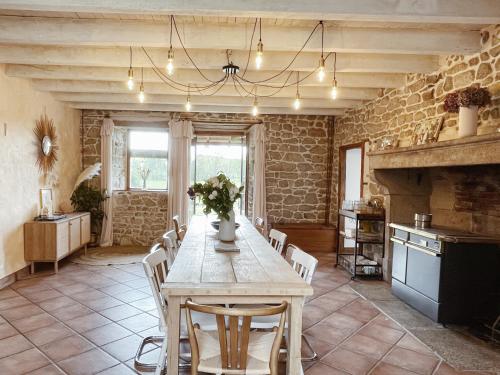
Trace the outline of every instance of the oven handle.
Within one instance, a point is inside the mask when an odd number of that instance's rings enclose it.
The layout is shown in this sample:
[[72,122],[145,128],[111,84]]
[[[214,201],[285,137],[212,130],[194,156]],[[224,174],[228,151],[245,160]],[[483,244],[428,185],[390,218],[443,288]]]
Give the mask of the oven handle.
[[406,243],[406,246],[413,249],[435,257],[440,257],[441,254],[430,251],[419,246],[408,243]]
[[393,237],[389,239],[393,242],[404,246],[405,244],[406,243],[402,240],[401,240]]

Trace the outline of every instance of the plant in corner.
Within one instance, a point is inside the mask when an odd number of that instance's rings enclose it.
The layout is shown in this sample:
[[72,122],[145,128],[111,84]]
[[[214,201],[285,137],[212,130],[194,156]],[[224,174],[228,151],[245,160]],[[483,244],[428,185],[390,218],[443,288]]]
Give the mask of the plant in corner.
[[202,183],[195,183],[187,192],[191,199],[200,198],[205,207],[203,212],[208,215],[211,211],[215,212],[220,220],[219,231],[219,239],[223,241],[233,241],[235,237],[235,215],[233,210],[233,206],[236,200],[241,198],[242,193],[244,186],[238,187],[228,178],[222,172],[214,176]]
[[459,138],[476,135],[477,133],[478,108],[483,107],[491,103],[491,96],[489,92],[486,88],[474,87],[469,87],[464,89],[453,92],[446,95],[444,103],[444,108],[447,112],[454,113],[459,113],[458,134]]
[[104,212],[102,206],[102,204],[107,197],[105,193],[92,186],[89,182],[92,178],[98,175],[100,170],[100,163],[97,163],[86,168],[80,175],[75,183],[74,190],[70,198],[73,207],[75,211],[86,212],[90,212],[91,216],[91,231],[95,238],[97,239],[101,229],[102,220],[104,216]]

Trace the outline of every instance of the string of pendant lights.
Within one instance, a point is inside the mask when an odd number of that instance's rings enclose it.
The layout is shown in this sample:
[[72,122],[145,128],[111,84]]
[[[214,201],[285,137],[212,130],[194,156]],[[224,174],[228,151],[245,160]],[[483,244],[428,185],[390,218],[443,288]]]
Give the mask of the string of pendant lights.
[[[338,84],[336,75],[337,63],[337,55],[335,51],[324,55],[324,21],[319,21],[312,30],[303,45],[286,66],[271,76],[261,80],[251,80],[245,77],[253,46],[253,39],[258,25],[259,38],[255,52],[255,69],[259,70],[264,64],[264,45],[262,41],[262,20],[259,18],[255,20],[248,53],[248,57],[244,71],[240,75],[238,66],[231,61],[231,52],[227,49],[227,65],[223,66],[224,76],[215,80],[208,78],[197,65],[185,47],[177,27],[175,17],[170,15],[170,28],[169,47],[167,55],[167,60],[164,72],[154,61],[144,46],[141,49],[151,64],[153,72],[159,77],[161,81],[175,90],[186,94],[185,111],[192,111],[191,93],[192,89],[202,96],[213,96],[218,92],[231,80],[238,95],[244,97],[253,97],[253,104],[250,112],[255,116],[259,115],[258,97],[272,97],[285,88],[295,86],[296,92],[292,107],[298,111],[301,107],[301,99],[299,89],[299,84],[316,72],[318,81],[323,82],[327,74],[326,63],[329,57],[333,55],[333,78],[331,86],[331,99],[335,100],[338,96]],[[295,82],[290,82],[293,71],[289,70],[297,58],[303,51],[319,27],[321,34],[321,53],[318,66],[313,70],[301,78],[299,71],[296,71],[296,78]],[[197,84],[192,87],[191,83],[183,83],[174,79],[175,66],[174,61],[174,50],[171,42],[175,31],[182,49],[195,69],[207,84]],[[135,88],[133,64],[133,50],[131,46],[129,50],[130,59],[129,64],[127,86],[130,91]],[[140,103],[145,103],[144,76],[144,67],[141,67],[141,78],[138,97]],[[272,90],[272,93],[257,95],[257,87]],[[286,77],[282,84],[272,82],[282,76]],[[253,89],[249,90],[245,85],[253,85]]]

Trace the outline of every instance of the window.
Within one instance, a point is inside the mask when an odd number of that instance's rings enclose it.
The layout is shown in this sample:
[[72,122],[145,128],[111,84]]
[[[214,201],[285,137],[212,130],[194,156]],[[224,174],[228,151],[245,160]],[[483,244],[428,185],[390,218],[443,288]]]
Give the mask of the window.
[[[246,154],[247,152],[245,136],[201,136],[199,135],[194,138],[193,145],[191,149],[191,183],[204,181],[220,172],[222,172],[238,186],[245,185],[246,175]],[[243,194],[241,199],[235,202],[234,209],[235,213],[240,214],[245,214],[245,194]],[[203,214],[203,204],[197,199],[191,208],[191,214]]]
[[168,135],[167,131],[161,130],[130,130],[128,140],[128,185],[129,189],[157,190],[167,190],[167,178],[168,174],[167,165],[168,151]]

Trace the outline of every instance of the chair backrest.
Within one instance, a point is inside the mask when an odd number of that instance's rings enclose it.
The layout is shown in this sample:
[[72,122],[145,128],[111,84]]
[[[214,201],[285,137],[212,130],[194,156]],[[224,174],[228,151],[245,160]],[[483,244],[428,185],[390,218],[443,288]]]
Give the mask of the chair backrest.
[[175,231],[177,235],[177,239],[178,243],[182,242],[183,239],[186,231],[186,226],[180,224],[180,220],[179,215],[175,215],[172,220],[173,220],[174,226]]
[[292,244],[288,244],[286,248],[285,256],[285,260],[290,264],[292,264],[292,255],[295,249],[299,249],[296,245]]
[[168,273],[167,253],[162,249],[160,244],[156,244],[151,248],[151,252],[143,258],[142,262],[152,293],[152,295],[156,305],[162,329],[165,330],[167,326],[167,313],[168,307],[166,299],[162,297],[160,286],[166,280]]
[[288,249],[293,246],[292,253],[290,258],[290,262],[295,271],[299,273],[300,277],[309,284],[311,284],[313,276],[317,266],[318,262],[316,258],[300,249],[298,246],[290,245],[287,249],[287,255],[288,253]]
[[254,225],[257,230],[262,234],[264,235],[265,232],[264,219],[260,217],[256,217],[255,220]]
[[176,258],[179,246],[178,247],[177,235],[174,229],[165,233],[162,238],[163,240],[163,246],[165,249],[167,253],[167,257],[169,266],[169,270]]
[[275,229],[271,229],[270,233],[269,234],[269,242],[278,253],[281,254],[283,250],[287,238],[286,234]]
[[[216,316],[221,364],[221,370],[245,370],[247,366],[251,321],[253,316],[268,316],[281,314],[279,325],[275,327],[268,337],[272,339],[269,352],[269,361],[271,374],[277,374],[278,368],[278,357],[285,324],[285,314],[287,307],[287,302],[283,301],[280,305],[260,308],[230,308],[218,306],[195,304],[189,298],[186,302],[187,325],[192,354],[192,365],[196,370],[202,358],[204,348],[199,345],[209,332],[201,331],[198,324],[193,324],[191,312],[193,311],[201,313],[210,314]],[[226,317],[229,318],[229,327],[226,326]],[[208,350],[213,351],[213,346]],[[240,317],[242,321],[240,325]]]

